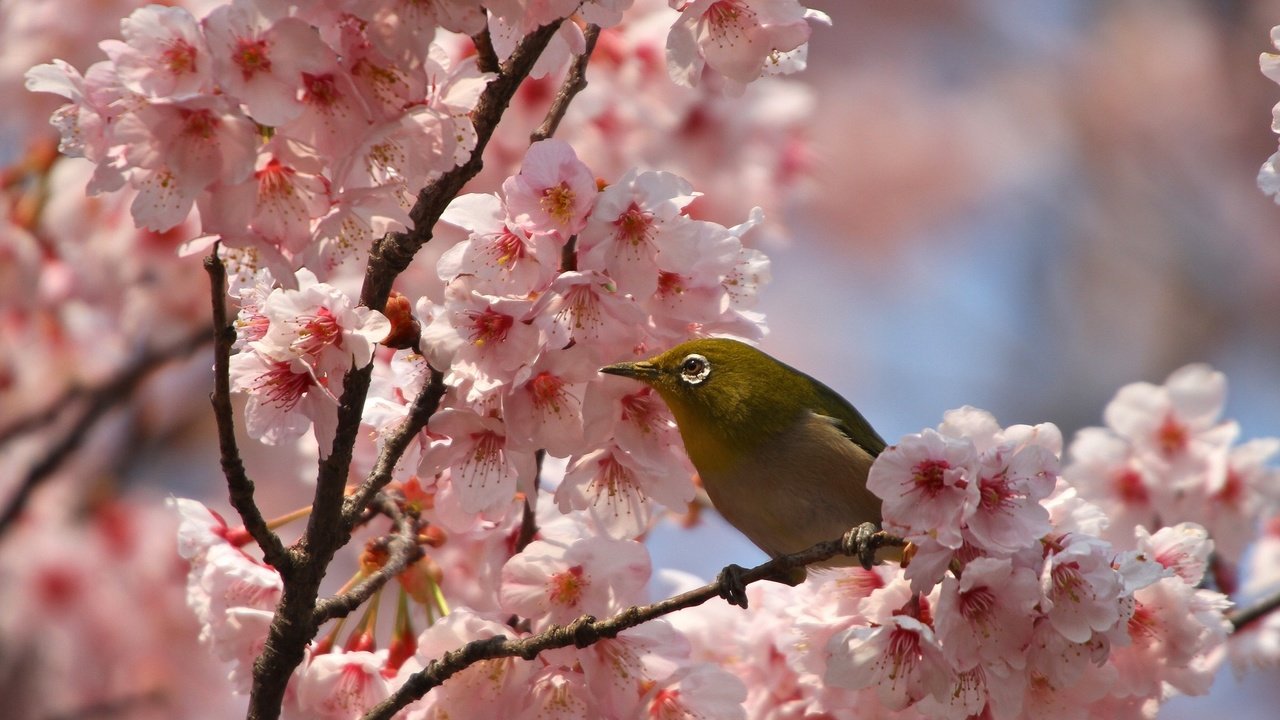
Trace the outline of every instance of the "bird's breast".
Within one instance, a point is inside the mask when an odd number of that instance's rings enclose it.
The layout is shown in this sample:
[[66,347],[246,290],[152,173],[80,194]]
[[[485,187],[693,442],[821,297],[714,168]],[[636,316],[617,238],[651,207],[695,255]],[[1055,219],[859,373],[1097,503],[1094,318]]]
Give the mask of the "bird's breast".
[[838,538],[861,522],[880,522],[880,500],[866,489],[866,477],[874,458],[851,440],[828,418],[809,412],[792,426],[765,442],[733,455],[722,448],[702,447],[702,458],[689,451],[713,504],[725,519],[771,556],[796,552],[822,541]]

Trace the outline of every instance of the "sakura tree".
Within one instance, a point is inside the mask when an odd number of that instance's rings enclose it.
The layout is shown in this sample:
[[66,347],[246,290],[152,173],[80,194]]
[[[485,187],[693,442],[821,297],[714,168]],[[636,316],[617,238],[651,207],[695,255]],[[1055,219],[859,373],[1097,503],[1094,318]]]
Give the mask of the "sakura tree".
[[[1204,694],[1228,658],[1241,668],[1280,661],[1277,579],[1280,438],[1250,438],[1225,414],[1226,376],[1204,363],[1122,388],[1100,414],[1106,424],[1065,437],[1054,423],[1005,425],[970,405],[942,413],[938,425],[897,438],[875,462],[867,486],[885,502],[880,543],[906,545],[906,562],[818,573],[796,588],[755,581],[852,550],[842,537],[747,570],[750,609],[729,607],[721,584],[681,580],[670,597],[656,598],[650,535],[674,517],[693,524],[708,507],[669,413],[652,390],[597,373],[603,364],[645,357],[694,336],[765,337],[757,296],[771,279],[766,248],[787,237],[786,207],[803,188],[804,118],[764,109],[802,103],[809,37],[830,18],[796,0],[450,0],[391,2],[233,0],[100,8],[120,26],[90,57],[51,58],[24,71],[28,90],[57,96],[58,151],[36,142],[6,180],[4,339],[28,354],[5,354],[0,394],[15,410],[0,430],[6,464],[24,469],[0,520],[0,537],[32,554],[84,545],[76,563],[120,566],[131,582],[185,588],[185,602],[138,609],[107,587],[95,618],[74,567],[17,572],[5,593],[19,616],[63,613],[81,623],[100,664],[128,664],[124,647],[187,642],[204,674],[226,680],[213,704],[193,692],[187,714],[245,712],[249,718],[1045,718],[1152,718],[1171,696]],[[177,487],[73,532],[41,485],[54,473],[92,474],[95,455],[128,456],[133,440],[111,413],[123,401],[158,425],[210,411],[203,387],[211,380],[218,459],[234,519],[208,508],[209,491]],[[106,676],[54,701],[36,693],[31,714],[74,713],[113,697],[147,698],[145,678]],[[179,616],[198,625],[166,636],[166,619]],[[1257,182],[1275,192],[1273,156]],[[100,38],[68,24],[67,40]],[[164,362],[183,367],[152,383]],[[53,23],[32,9],[25,23]]]

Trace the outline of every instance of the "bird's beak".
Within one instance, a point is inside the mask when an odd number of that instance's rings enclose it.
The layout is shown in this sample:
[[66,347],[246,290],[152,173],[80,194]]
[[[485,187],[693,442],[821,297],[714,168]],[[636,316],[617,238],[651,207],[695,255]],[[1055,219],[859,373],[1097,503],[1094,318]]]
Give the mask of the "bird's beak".
[[599,372],[631,378],[645,382],[649,382],[658,377],[660,371],[653,363],[645,361],[628,362],[613,364],[600,368]]

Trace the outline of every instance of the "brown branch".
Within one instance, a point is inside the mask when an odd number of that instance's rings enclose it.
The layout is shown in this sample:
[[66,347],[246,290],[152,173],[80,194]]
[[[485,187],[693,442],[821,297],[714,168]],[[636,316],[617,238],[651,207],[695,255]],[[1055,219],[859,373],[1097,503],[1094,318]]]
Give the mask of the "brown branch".
[[[21,515],[32,495],[41,484],[52,476],[83,442],[96,424],[109,410],[128,401],[138,386],[154,371],[168,362],[189,355],[208,343],[209,328],[202,328],[176,342],[157,349],[144,351],[117,375],[99,386],[66,391],[58,400],[65,402],[78,396],[88,399],[82,411],[60,439],[48,448],[38,461],[29,469],[0,515],[0,538]],[[49,409],[6,429],[6,433],[17,428],[16,432],[25,432],[27,424],[52,422],[64,408],[55,403]]]
[[556,131],[574,97],[587,87],[585,71],[598,40],[601,27],[589,24],[584,33],[585,43],[584,51],[575,57],[568,70],[564,80],[553,101],[543,122],[530,136],[530,144],[552,137]]
[[[413,674],[387,699],[367,712],[362,720],[388,720],[396,713],[457,673],[482,660],[515,657],[531,660],[543,651],[571,646],[586,647],[602,639],[614,637],[624,630],[679,610],[700,605],[729,591],[723,575],[717,581],[649,605],[630,607],[605,620],[584,616],[565,626],[554,626],[536,635],[516,640],[500,636],[473,641],[432,661],[422,670]],[[787,571],[843,554],[851,554],[846,538],[819,543],[798,553],[781,556],[743,572],[740,576],[743,584],[784,576]],[[879,531],[872,540],[881,546],[902,545],[902,540]]]
[[1225,615],[1226,619],[1231,623],[1233,632],[1240,632],[1248,626],[1280,608],[1280,590],[1262,598],[1252,604],[1234,609]]
[[318,602],[313,615],[313,623],[318,626],[330,620],[346,616],[368,600],[391,579],[402,572],[412,563],[421,558],[423,551],[417,540],[417,525],[415,519],[401,509],[395,501],[383,494],[378,494],[371,504],[380,513],[392,519],[394,528],[387,542],[388,559],[378,570],[372,573],[347,592]]
[[56,421],[71,404],[85,397],[90,397],[103,390],[99,388],[91,388],[76,384],[72,384],[66,388],[52,401],[48,403],[46,407],[16,420],[0,430],[0,446],[16,437],[39,429]]
[[[295,562],[294,572],[284,578],[284,589],[269,631],[264,650],[255,663],[248,715],[249,720],[274,720],[279,717],[289,677],[302,660],[307,643],[313,639],[319,626],[314,621],[319,585],[336,551],[351,539],[344,515],[344,490],[374,365],[349,370],[344,378],[336,433],[329,453],[319,464],[312,514],[302,537],[289,551]],[[389,233],[371,248],[359,303],[370,308],[384,308],[396,277],[407,268],[421,246],[431,239],[433,227],[449,203],[483,167],[483,153],[508,104],[563,20],[558,20],[536,30],[522,39],[495,78],[487,84],[470,116],[476,132],[476,145],[467,162],[440,175],[421,190],[409,215],[414,227],[405,233]]]
[[523,505],[521,523],[514,547],[514,553],[517,554],[524,550],[535,538],[539,530],[534,506],[536,502],[536,495],[539,491],[543,465],[546,454],[545,449],[540,449],[535,453],[536,467],[536,472],[534,480],[534,497],[525,499]]
[[411,442],[426,425],[437,409],[446,390],[443,373],[432,368],[429,379],[412,403],[405,419],[389,436],[373,468],[362,485],[347,497],[343,511],[343,522],[352,529],[376,495],[390,482],[395,466]]
[[477,68],[483,72],[497,73],[500,69],[500,61],[493,46],[490,31],[487,25],[475,35],[470,36],[477,54]]
[[210,279],[214,343],[215,347],[214,360],[215,388],[210,397],[218,430],[221,467],[227,483],[230,502],[238,513],[246,529],[262,550],[264,559],[284,575],[291,571],[292,558],[277,535],[269,528],[254,499],[255,485],[248,476],[239,453],[234,428],[234,413],[232,405],[229,374],[230,354],[236,335],[228,319],[226,307],[226,271],[215,247],[204,260],[204,267]]

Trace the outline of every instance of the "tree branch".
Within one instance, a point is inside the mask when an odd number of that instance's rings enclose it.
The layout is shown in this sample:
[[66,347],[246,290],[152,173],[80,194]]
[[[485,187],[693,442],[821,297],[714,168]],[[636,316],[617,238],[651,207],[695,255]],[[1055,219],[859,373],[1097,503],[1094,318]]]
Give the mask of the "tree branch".
[[392,519],[394,527],[387,544],[388,558],[384,565],[345,593],[318,602],[313,615],[313,623],[318,626],[329,620],[346,616],[368,600],[391,579],[403,571],[422,556],[423,552],[416,539],[418,530],[415,519],[401,509],[395,501],[383,494],[378,494],[370,504],[380,513]]
[[248,476],[238,450],[234,429],[234,414],[231,398],[229,371],[230,352],[236,336],[227,316],[226,305],[226,271],[215,247],[204,260],[204,267],[210,279],[214,343],[215,347],[214,360],[215,389],[210,396],[218,431],[221,467],[227,483],[230,502],[239,514],[246,530],[262,550],[265,561],[286,576],[291,571],[293,559],[278,536],[269,528],[254,499],[255,485]]
[[1262,598],[1250,605],[1237,608],[1227,613],[1225,617],[1232,625],[1233,632],[1239,632],[1248,626],[1280,608],[1280,589],[1270,595]]
[[543,122],[530,136],[530,144],[552,137],[556,131],[574,97],[586,87],[585,71],[598,40],[601,27],[589,24],[584,34],[585,47],[583,52],[575,57],[568,70],[565,78],[553,101]]
[[[320,460],[312,512],[303,535],[289,551],[294,560],[294,572],[284,578],[284,590],[269,630],[264,650],[255,663],[248,715],[249,720],[274,720],[279,717],[289,676],[303,659],[306,645],[313,638],[319,626],[314,621],[319,585],[336,551],[352,537],[344,518],[344,490],[374,365],[370,364],[349,370],[344,377],[336,433],[328,456]],[[431,239],[433,227],[449,203],[483,167],[483,152],[512,97],[564,19],[539,28],[522,39],[498,73],[486,86],[470,116],[476,131],[476,145],[467,162],[446,172],[423,188],[409,214],[414,226],[408,232],[388,234],[372,246],[359,300],[362,306],[384,309],[396,277],[407,268],[421,246]]]
[[354,528],[364,511],[379,492],[390,482],[395,465],[403,455],[408,446],[428,422],[437,409],[446,390],[443,373],[431,367],[429,380],[415,398],[404,421],[390,434],[372,470],[362,485],[347,497],[343,511],[343,523],[348,528]]
[[500,61],[493,46],[490,31],[487,25],[475,35],[470,36],[477,53],[477,67],[483,72],[490,72],[497,73],[500,69]]
[[100,418],[113,408],[128,401],[138,386],[155,370],[165,363],[189,355],[208,343],[210,329],[203,328],[170,345],[157,349],[144,351],[115,376],[97,387],[68,389],[48,408],[5,429],[4,434],[5,439],[55,420],[66,407],[66,403],[82,397],[87,399],[87,403],[79,416],[61,438],[46,450],[39,460],[30,468],[0,515],[0,538],[21,515],[35,490],[63,464],[81,444]]
[[[700,605],[726,592],[722,577],[715,582],[649,605],[630,607],[603,621],[586,615],[565,626],[553,626],[536,635],[516,640],[500,636],[473,641],[431,662],[422,670],[413,674],[389,698],[370,710],[362,720],[388,720],[407,705],[420,698],[455,674],[482,660],[517,656],[530,661],[543,651],[570,646],[586,647],[602,639],[614,637],[624,630],[679,610]],[[781,556],[743,572],[741,578],[744,585],[764,579],[777,577],[791,570],[847,553],[845,540],[841,538],[820,543],[797,553]],[[872,537],[880,546],[903,545],[902,539],[879,532]]]

